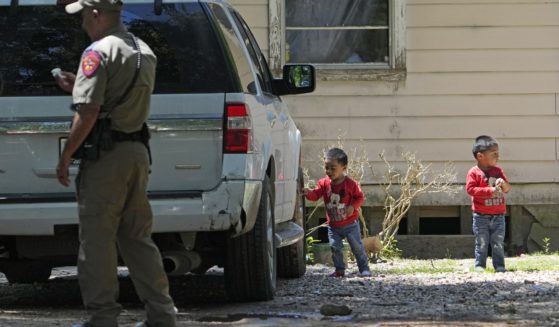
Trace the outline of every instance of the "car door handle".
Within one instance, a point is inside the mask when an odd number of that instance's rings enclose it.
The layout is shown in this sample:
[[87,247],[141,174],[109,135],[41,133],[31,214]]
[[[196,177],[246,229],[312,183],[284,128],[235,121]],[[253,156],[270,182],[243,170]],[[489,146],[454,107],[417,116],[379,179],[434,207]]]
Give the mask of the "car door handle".
[[277,120],[277,115],[275,113],[269,112],[267,114],[267,119],[270,124],[271,127],[275,127],[274,126]]
[[289,123],[289,119],[287,119],[287,116],[283,115],[281,115],[280,118],[281,124],[282,122],[283,127],[287,126],[287,123]]
[[279,118],[282,123],[282,124],[284,127],[287,126],[289,120],[287,115],[286,114],[282,112],[283,113],[281,113]]

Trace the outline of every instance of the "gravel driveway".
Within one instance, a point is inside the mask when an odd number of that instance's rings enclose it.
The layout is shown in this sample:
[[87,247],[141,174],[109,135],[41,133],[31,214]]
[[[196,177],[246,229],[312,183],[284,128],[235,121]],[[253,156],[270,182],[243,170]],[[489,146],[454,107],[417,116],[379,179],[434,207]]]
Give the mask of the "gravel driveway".
[[[459,273],[413,274],[394,274],[381,271],[392,267],[393,263],[376,264],[372,278],[361,278],[352,273],[344,278],[327,277],[333,268],[322,265],[310,265],[304,278],[289,280],[279,280],[275,300],[266,302],[248,303],[228,303],[224,293],[223,277],[218,269],[205,276],[187,276],[171,279],[172,294],[179,309],[179,326],[335,326],[348,324],[373,326],[503,326],[512,324],[526,326],[559,326],[559,271],[537,272],[478,273],[466,272]],[[57,326],[68,326],[85,318],[74,268],[55,270],[49,283],[30,285],[10,285],[0,276],[0,326],[32,326],[36,327]],[[125,309],[121,317],[121,326],[133,326],[134,322],[143,320],[143,310],[134,292],[126,271],[122,269],[120,299]],[[350,310],[350,314],[330,316],[328,312],[320,311],[329,305],[338,310],[344,304]],[[471,260],[464,260],[464,265],[471,264]]]

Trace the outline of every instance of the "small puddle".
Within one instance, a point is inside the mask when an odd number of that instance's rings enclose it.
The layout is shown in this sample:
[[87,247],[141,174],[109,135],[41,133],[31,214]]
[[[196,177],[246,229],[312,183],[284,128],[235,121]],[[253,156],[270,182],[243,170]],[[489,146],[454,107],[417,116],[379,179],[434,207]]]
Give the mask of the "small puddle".
[[265,321],[268,320],[273,320],[277,318],[290,319],[307,319],[320,320],[323,316],[318,313],[270,313],[266,314],[240,313],[235,314],[229,314],[225,316],[221,315],[219,316],[205,316],[197,319],[198,322],[212,322],[229,323],[236,322],[240,321],[244,319],[257,319]]

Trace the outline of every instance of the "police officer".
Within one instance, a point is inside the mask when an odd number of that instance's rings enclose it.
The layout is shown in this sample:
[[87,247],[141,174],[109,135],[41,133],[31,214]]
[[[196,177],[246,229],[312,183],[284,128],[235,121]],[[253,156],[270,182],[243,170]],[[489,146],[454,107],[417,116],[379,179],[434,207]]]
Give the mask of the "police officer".
[[[136,138],[123,138],[117,140],[110,151],[102,151],[99,160],[85,160],[81,163],[76,183],[78,197],[80,230],[80,245],[77,264],[80,287],[84,304],[90,315],[89,321],[79,326],[100,327],[116,326],[121,307],[118,303],[117,247],[129,271],[139,297],[145,304],[147,320],[136,326],[171,327],[176,325],[176,310],[169,294],[168,278],[164,272],[160,253],[151,238],[152,214],[146,193],[150,163],[146,146]],[[58,73],[55,78],[62,89],[71,92],[76,109],[70,133],[57,167],[58,181],[65,186],[69,185],[69,168],[72,156],[96,123],[99,113],[110,110],[113,130],[121,136],[136,135],[141,129],[149,114],[150,98],[154,86],[156,57],[150,48],[142,41],[136,38],[141,57],[141,65],[135,78],[137,67],[137,52],[132,35],[127,32],[120,18],[122,4],[121,0],[79,0],[66,6],[66,11],[70,14],[81,13],[83,28],[93,42],[83,53],[77,75],[67,72]],[[127,92],[127,85],[135,84]]]

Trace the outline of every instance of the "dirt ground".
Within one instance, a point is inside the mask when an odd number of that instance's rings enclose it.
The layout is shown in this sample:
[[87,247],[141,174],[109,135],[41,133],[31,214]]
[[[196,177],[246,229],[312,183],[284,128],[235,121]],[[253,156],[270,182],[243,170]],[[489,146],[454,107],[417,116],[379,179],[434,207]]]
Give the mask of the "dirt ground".
[[[533,326],[559,326],[559,271],[549,272],[509,272],[500,274],[463,272],[459,273],[413,274],[402,275],[383,273],[381,268],[370,278],[361,278],[352,272],[344,278],[327,277],[332,268],[322,265],[311,265],[305,277],[297,279],[279,279],[275,300],[266,302],[244,303],[229,303],[225,295],[222,274],[218,269],[205,276],[186,276],[171,279],[172,295],[179,310],[179,326],[337,326],[349,324],[359,326],[501,326],[510,325]],[[29,285],[9,285],[0,273],[0,327],[20,326],[44,327],[49,326],[70,326],[87,318],[81,303],[75,268],[55,269],[48,283]],[[142,305],[137,298],[126,271],[122,270],[120,274],[120,300],[124,308],[119,321],[121,326],[133,326],[135,322],[144,320]],[[329,315],[320,309],[328,305],[345,305],[351,312],[345,315]],[[380,264],[387,267],[391,266],[389,262]]]

